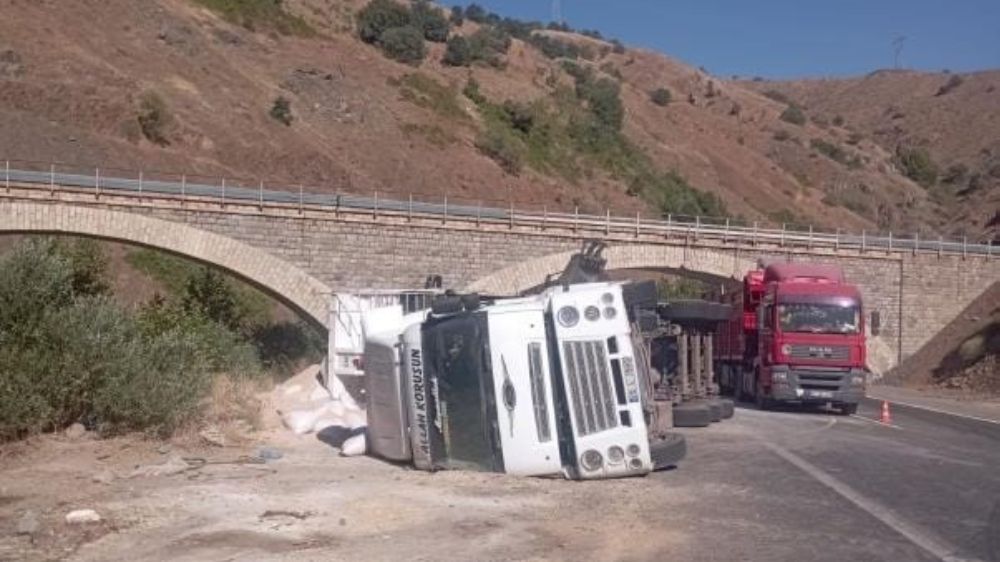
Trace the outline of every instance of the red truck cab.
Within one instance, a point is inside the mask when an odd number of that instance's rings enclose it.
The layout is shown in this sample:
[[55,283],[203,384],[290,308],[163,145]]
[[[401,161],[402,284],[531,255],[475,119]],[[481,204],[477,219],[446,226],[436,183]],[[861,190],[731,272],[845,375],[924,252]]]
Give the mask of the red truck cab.
[[744,279],[743,290],[733,295],[734,317],[718,333],[717,360],[723,365],[720,380],[740,397],[753,397],[758,406],[766,408],[779,403],[814,404],[832,404],[846,414],[854,413],[864,394],[867,377],[864,315],[861,295],[856,287],[846,282],[840,269],[833,266],[795,263],[779,263],[748,273]]

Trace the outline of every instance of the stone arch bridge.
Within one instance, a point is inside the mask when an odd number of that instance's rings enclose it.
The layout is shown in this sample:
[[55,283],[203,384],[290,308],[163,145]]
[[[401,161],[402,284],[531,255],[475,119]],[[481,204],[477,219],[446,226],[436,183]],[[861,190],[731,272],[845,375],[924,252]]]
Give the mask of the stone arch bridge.
[[1000,258],[938,246],[936,251],[899,244],[872,248],[838,237],[836,244],[816,235],[781,236],[705,228],[690,225],[664,228],[640,221],[596,220],[523,213],[462,212],[387,204],[336,206],[307,204],[302,196],[285,201],[191,194],[154,193],[127,188],[98,190],[73,185],[43,185],[30,181],[13,181],[0,188],[0,234],[48,233],[80,235],[158,248],[225,269],[273,295],[319,325],[326,325],[331,292],[361,289],[420,288],[428,275],[441,275],[446,287],[464,288],[490,294],[513,294],[542,282],[548,274],[558,273],[585,239],[600,238],[611,246],[606,254],[611,269],[664,269],[723,279],[739,279],[762,255],[837,263],[862,290],[869,310],[879,310],[882,320],[881,344],[886,368],[912,354],[1000,277]]

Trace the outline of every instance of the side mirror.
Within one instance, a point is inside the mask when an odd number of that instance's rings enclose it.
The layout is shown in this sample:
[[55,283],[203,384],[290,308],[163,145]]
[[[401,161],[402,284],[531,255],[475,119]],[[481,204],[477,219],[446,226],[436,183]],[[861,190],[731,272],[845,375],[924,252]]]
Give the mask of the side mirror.
[[881,318],[879,310],[873,310],[871,313],[870,323],[871,333],[872,336],[879,336],[881,332]]

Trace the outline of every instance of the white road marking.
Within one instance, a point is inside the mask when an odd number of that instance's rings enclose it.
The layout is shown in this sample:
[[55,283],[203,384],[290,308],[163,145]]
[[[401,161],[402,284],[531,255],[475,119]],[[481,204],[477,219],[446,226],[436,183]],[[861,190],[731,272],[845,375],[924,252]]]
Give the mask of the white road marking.
[[899,430],[903,429],[903,428],[894,424],[888,423],[884,423],[879,420],[856,414],[853,414],[849,417],[856,419],[862,420],[879,426],[888,427]]
[[925,550],[944,562],[971,562],[975,560],[958,557],[954,553],[959,552],[956,547],[903,519],[887,507],[876,501],[863,495],[798,455],[776,444],[766,441],[762,441],[764,445],[784,460],[795,466],[816,480],[888,526],[917,546]]
[[[1000,421],[993,419],[985,418],[962,414],[926,406],[895,400],[891,400],[885,399],[891,404],[896,404],[916,409],[928,411],[944,415],[967,419],[980,422],[988,423],[996,425],[1000,425]],[[869,395],[869,397],[878,400],[882,400],[882,399]]]

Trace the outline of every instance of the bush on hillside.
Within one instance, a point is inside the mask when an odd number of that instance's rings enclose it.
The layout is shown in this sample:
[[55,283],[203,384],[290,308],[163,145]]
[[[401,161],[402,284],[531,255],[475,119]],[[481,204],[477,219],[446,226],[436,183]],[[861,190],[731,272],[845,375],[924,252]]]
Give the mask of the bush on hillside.
[[358,12],[357,19],[358,32],[361,39],[368,43],[379,43],[384,33],[390,29],[410,26],[413,20],[411,12],[407,7],[393,0],[370,0],[372,1]]
[[161,146],[170,145],[166,131],[173,120],[164,101],[156,92],[147,92],[140,97],[139,113],[137,119],[143,135],[149,141]]
[[650,97],[651,101],[658,106],[665,107],[672,101],[672,93],[666,88],[661,87],[651,92]]
[[275,99],[269,112],[270,117],[283,124],[286,126],[290,126],[293,121],[293,116],[291,110],[291,102],[283,96],[280,96]]
[[470,66],[473,61],[471,48],[469,42],[465,37],[459,35],[455,35],[448,39],[446,49],[441,62],[446,65],[459,67]]
[[897,150],[896,160],[906,176],[920,185],[926,188],[931,187],[937,183],[938,173],[938,169],[926,149],[917,147],[908,147],[900,146]]
[[523,144],[512,130],[495,127],[490,127],[483,131],[476,140],[476,147],[486,156],[498,163],[504,171],[512,175],[518,175],[523,167],[525,157]]
[[286,11],[281,0],[195,0],[199,3],[220,14],[227,20],[251,31],[264,30],[272,30],[284,35],[294,35],[308,37],[315,34],[315,30],[302,18]]
[[452,6],[449,17],[451,24],[457,27],[461,27],[464,23],[465,17],[465,12],[463,6],[459,5],[455,5],[457,6]]
[[380,39],[380,45],[383,52],[387,57],[398,62],[415,65],[420,63],[426,55],[423,33],[414,26],[392,28],[384,32]]
[[426,40],[441,43],[447,41],[451,26],[448,19],[442,11],[426,0],[419,0],[412,5],[412,14],[413,24],[422,31]]
[[797,105],[790,105],[781,113],[780,118],[781,120],[795,125],[802,126],[806,124],[807,118],[803,111]]

